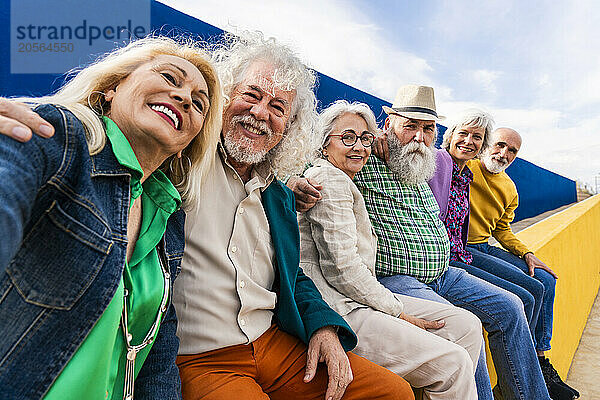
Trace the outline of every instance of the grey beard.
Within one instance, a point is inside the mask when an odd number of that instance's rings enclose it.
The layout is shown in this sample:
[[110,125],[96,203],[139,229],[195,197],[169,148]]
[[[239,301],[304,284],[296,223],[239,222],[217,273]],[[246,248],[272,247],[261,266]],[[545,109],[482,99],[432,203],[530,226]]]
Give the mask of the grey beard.
[[263,161],[267,158],[268,150],[262,150],[258,151],[253,148],[253,140],[245,136],[241,136],[237,140],[233,140],[233,130],[236,124],[241,122],[249,124],[266,132],[267,139],[270,139],[273,133],[269,128],[264,121],[258,121],[250,115],[246,115],[244,116],[236,116],[232,117],[230,125],[224,134],[223,145],[226,151],[227,155],[237,162],[247,164],[257,164]]
[[387,135],[387,139],[389,150],[389,159],[387,163],[388,167],[399,177],[401,182],[405,184],[416,184],[425,182],[431,179],[435,173],[436,163],[436,150],[433,144],[429,147],[422,143],[412,141],[407,144],[403,145],[392,131]]
[[510,164],[506,163],[503,163],[493,159],[488,154],[484,154],[481,158],[481,160],[483,163],[486,169],[491,173],[495,174],[503,172]]
[[252,142],[248,137],[244,137],[237,141],[231,140],[231,136],[226,134],[223,143],[227,155],[237,162],[245,164],[257,164],[265,160],[267,151],[255,151],[252,147]]

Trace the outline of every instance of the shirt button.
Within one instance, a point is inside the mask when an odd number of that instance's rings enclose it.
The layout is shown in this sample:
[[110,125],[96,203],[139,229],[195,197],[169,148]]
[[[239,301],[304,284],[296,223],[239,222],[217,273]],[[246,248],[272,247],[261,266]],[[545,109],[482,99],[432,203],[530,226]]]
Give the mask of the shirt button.
[[235,245],[231,247],[231,251],[232,253],[236,253],[237,252],[237,248]]
[[244,288],[246,284],[245,281],[241,280],[239,284],[240,288]]
[[245,319],[240,319],[240,324],[241,326],[245,326],[246,324],[246,323]]
[[243,207],[240,207],[238,211],[240,213],[238,214],[243,214],[245,210]]

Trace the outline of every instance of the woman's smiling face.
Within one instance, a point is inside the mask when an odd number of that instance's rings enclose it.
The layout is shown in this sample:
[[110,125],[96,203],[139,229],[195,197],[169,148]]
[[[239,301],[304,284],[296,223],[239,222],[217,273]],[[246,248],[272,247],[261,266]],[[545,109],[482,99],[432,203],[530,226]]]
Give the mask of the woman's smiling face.
[[[352,178],[361,170],[366,163],[371,152],[371,146],[365,147],[358,137],[356,141],[353,146],[346,146],[342,141],[341,136],[333,136],[329,138],[329,143],[324,149],[324,154],[326,154],[328,161]],[[359,136],[368,131],[368,127],[366,121],[359,115],[352,113],[344,113],[334,121],[333,127],[331,133],[337,135],[346,132],[352,131]]]
[[449,145],[448,151],[456,163],[460,164],[461,166],[469,160],[472,159],[478,155],[482,147],[485,135],[485,128],[483,127],[462,126],[456,128],[452,134]]
[[208,86],[201,72],[190,62],[180,57],[169,55],[159,55],[152,60],[140,65],[129,75],[117,84],[116,88],[107,91],[105,98],[111,102],[109,117],[116,123],[135,149],[135,143],[141,143],[156,147],[157,154],[171,155],[183,150],[201,130],[209,105]]

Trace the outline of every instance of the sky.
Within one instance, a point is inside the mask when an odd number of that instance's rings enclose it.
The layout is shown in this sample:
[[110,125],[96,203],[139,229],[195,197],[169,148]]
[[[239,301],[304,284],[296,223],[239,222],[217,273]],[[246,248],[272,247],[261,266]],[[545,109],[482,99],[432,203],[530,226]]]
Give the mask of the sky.
[[600,3],[591,0],[513,1],[423,0],[419,1],[351,0],[244,1],[240,0],[159,0],[165,4],[225,30],[259,30],[294,49],[307,65],[334,78],[393,103],[397,88],[408,83],[434,86],[438,113],[450,117],[467,108],[480,108],[493,114],[497,127],[510,126],[521,133],[524,141],[518,156],[554,172],[596,188],[596,175],[600,186],[600,114]]

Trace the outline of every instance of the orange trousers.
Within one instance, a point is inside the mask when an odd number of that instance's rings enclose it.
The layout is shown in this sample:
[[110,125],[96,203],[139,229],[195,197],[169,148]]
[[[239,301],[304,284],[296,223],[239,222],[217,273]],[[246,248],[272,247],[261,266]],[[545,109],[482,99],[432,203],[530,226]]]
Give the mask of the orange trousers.
[[[273,326],[251,344],[230,346],[225,348],[198,354],[177,356],[177,360],[182,382],[183,400],[205,399],[212,400],[307,400],[311,399],[325,400],[325,394],[328,381],[327,367],[324,363],[319,364],[315,377],[308,383],[303,382],[306,365],[307,347],[303,342]],[[352,399],[413,400],[414,396],[409,384],[403,379],[388,370],[352,353],[348,352],[354,379],[346,389],[343,399],[348,400]]]

